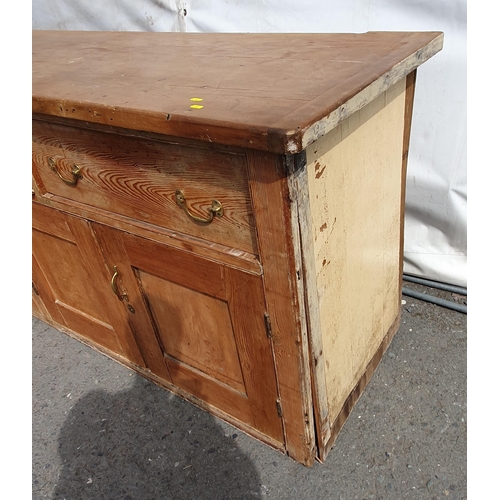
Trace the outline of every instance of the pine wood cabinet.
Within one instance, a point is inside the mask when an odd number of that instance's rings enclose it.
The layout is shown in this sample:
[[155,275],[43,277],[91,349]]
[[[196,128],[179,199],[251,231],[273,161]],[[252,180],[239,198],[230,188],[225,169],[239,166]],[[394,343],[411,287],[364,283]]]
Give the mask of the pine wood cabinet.
[[324,460],[348,414],[370,378],[398,327],[401,287],[405,173],[417,66],[442,49],[441,33],[370,33],[362,35],[240,35],[153,33],[33,32],[33,315],[50,324],[307,465]]

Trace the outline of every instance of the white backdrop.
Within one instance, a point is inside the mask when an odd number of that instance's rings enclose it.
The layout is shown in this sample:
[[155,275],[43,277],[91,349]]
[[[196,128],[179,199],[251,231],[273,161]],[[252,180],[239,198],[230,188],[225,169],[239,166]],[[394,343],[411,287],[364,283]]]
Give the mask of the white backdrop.
[[467,0],[324,0],[320,3],[301,0],[46,0],[32,0],[32,29],[103,30],[218,32],[321,32],[325,33],[379,31],[444,31],[444,49],[418,69],[408,169],[405,238],[405,257],[404,272],[462,286],[467,286],[467,228],[466,109],[466,66]]

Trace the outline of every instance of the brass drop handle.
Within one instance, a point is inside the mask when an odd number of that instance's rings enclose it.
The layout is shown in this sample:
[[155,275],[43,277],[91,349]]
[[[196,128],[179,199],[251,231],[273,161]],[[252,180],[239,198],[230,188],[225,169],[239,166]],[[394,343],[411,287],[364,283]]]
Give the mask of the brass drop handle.
[[175,195],[176,203],[185,211],[189,218],[195,222],[202,224],[210,224],[215,216],[222,217],[223,215],[223,207],[221,203],[217,200],[213,200],[211,206],[208,210],[209,216],[206,220],[193,214],[189,210],[186,204],[186,199],[183,192],[177,189]]
[[51,157],[48,157],[48,163],[49,167],[57,174],[62,181],[69,185],[76,186],[81,175],[81,167],[75,164],[73,166],[71,173],[72,179],[65,179],[57,169],[55,160]]
[[114,273],[111,280],[111,286],[112,290],[119,299],[122,300],[128,301],[128,297],[126,293],[122,294],[119,291],[117,287],[116,281],[118,277],[119,273],[118,274],[117,266],[114,266]]

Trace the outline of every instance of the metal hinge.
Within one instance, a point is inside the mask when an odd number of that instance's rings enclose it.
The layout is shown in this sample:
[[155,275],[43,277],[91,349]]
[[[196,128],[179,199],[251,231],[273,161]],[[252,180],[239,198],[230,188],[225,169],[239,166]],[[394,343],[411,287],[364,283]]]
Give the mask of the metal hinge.
[[277,399],[276,402],[277,412],[279,417],[281,418],[283,417],[283,413],[280,399]]
[[273,335],[271,326],[271,322],[269,314],[267,312],[265,313],[264,314],[264,323],[265,321],[266,334],[269,339],[273,339]]

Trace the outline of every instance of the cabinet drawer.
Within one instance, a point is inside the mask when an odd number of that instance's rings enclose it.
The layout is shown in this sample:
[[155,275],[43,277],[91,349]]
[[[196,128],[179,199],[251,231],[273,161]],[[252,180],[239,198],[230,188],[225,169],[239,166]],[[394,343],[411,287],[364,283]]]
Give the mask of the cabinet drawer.
[[124,216],[139,222],[150,224],[251,253],[258,254],[247,178],[246,161],[244,155],[168,143],[152,140],[83,129],[34,120],[32,128],[33,142],[33,174],[41,193],[56,196],[69,203],[76,202]]

